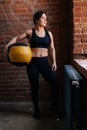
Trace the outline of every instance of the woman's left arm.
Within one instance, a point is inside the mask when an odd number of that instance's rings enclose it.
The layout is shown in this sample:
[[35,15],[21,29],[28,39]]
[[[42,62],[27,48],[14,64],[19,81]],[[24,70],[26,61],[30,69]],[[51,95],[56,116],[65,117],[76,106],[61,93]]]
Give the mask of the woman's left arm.
[[48,32],[51,40],[50,48],[49,46],[48,52],[51,57],[51,60],[52,64],[51,62],[52,70],[52,71],[56,71],[57,69],[56,58],[56,54],[54,44],[53,36],[51,32],[50,31]]

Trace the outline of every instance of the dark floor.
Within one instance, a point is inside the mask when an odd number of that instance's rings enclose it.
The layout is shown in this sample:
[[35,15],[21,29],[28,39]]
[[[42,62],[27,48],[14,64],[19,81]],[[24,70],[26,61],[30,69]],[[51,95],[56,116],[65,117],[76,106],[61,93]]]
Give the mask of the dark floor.
[[32,103],[30,102],[0,102],[0,130],[67,130],[66,126],[66,122],[65,119],[63,119],[59,121],[56,116],[52,114],[49,110],[49,104],[45,102],[40,103],[41,113],[41,119],[39,120],[35,120],[32,115],[33,114]]

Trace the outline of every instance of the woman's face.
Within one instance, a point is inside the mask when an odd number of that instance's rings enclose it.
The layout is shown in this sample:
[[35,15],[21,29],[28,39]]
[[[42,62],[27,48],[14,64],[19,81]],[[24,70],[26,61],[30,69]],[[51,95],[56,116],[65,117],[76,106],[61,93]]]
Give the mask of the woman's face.
[[43,13],[41,17],[39,17],[41,18],[36,21],[36,25],[43,26],[41,27],[46,27],[47,23],[47,17],[45,13]]

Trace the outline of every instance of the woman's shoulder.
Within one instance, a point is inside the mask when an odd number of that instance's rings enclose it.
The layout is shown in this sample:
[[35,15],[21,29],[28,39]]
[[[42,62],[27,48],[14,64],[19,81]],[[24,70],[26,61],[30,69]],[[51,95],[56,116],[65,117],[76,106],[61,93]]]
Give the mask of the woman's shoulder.
[[51,38],[53,36],[51,31],[48,30],[48,33]]
[[32,29],[28,29],[27,31],[26,29],[26,33],[29,35],[32,35]]
[[53,34],[52,33],[49,29],[48,32],[49,34]]

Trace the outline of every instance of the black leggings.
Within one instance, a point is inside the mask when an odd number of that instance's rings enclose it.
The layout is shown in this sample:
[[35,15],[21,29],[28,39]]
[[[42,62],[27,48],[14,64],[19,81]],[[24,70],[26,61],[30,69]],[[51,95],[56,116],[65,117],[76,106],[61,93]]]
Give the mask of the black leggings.
[[38,98],[39,100],[38,96],[39,80],[39,74],[41,74],[46,81],[50,84],[52,92],[52,105],[57,105],[58,89],[58,78],[56,72],[53,72],[51,66],[49,66],[48,59],[48,57],[41,57],[39,58],[33,57],[31,61],[27,66],[27,73],[30,81],[31,87],[31,95],[33,103],[35,108],[38,108],[39,107]]

